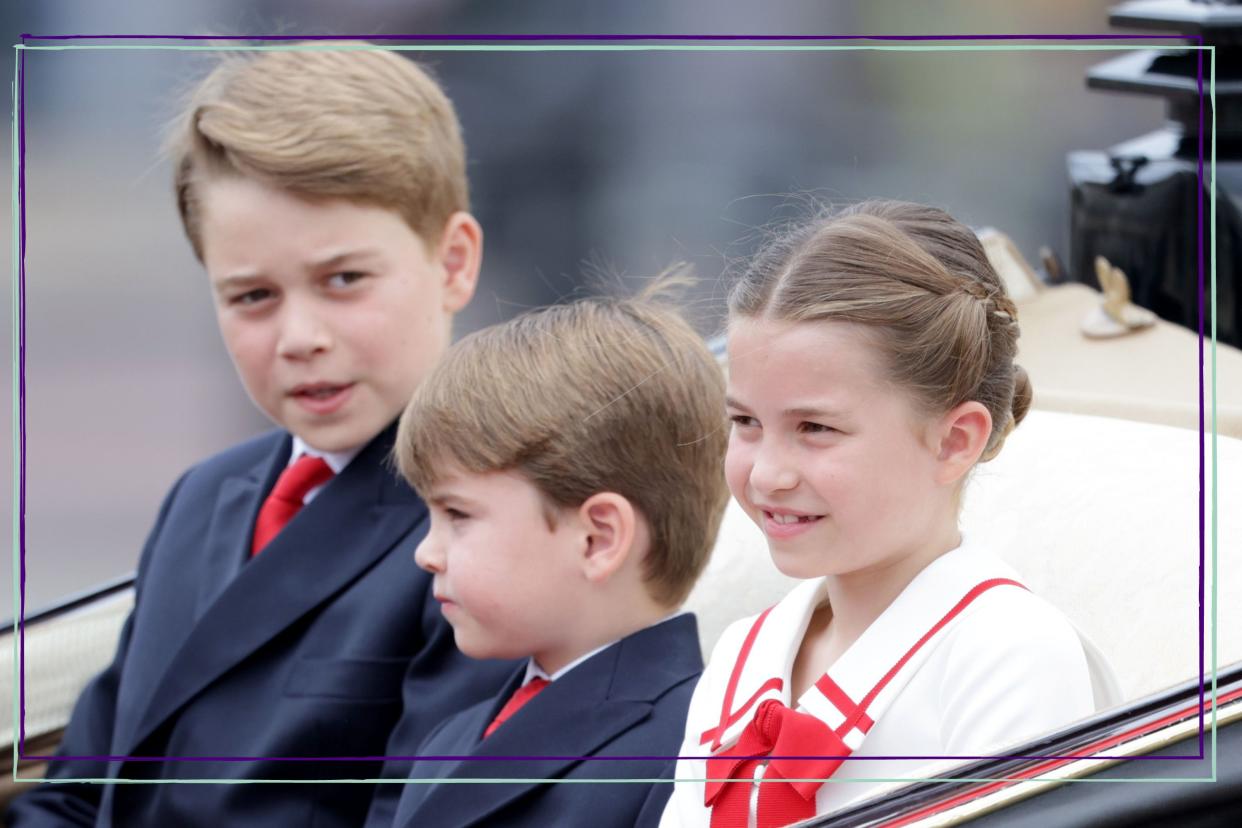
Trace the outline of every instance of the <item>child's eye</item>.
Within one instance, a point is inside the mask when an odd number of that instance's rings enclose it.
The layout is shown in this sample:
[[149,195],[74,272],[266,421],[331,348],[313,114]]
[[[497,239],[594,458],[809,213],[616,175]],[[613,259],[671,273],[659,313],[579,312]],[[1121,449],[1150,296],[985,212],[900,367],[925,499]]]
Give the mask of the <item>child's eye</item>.
[[333,287],[346,287],[355,283],[365,278],[367,274],[357,271],[344,271],[330,275],[328,280],[328,284]]
[[259,303],[269,298],[273,295],[272,291],[266,288],[257,288],[229,297],[228,302],[229,305],[251,306]]
[[758,425],[757,421],[753,417],[746,415],[730,415],[729,418],[733,425],[739,427],[748,427]]
[[444,510],[445,515],[449,520],[454,521],[464,520],[469,517],[467,514],[457,509],[449,507]]
[[811,422],[802,422],[799,427],[802,432],[816,434],[837,432],[838,430],[830,426]]

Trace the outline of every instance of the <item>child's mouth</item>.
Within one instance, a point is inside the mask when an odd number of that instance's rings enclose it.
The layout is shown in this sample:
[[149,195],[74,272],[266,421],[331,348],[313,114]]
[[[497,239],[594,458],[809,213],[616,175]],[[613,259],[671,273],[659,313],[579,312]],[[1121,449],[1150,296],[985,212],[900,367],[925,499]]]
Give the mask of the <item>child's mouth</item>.
[[762,509],[763,518],[763,530],[767,536],[775,538],[788,538],[807,530],[823,518],[823,515],[808,515],[776,514]]
[[766,518],[773,521],[778,524],[785,525],[797,523],[807,523],[819,520],[821,516],[813,515],[782,515],[766,512],[764,512]]
[[348,400],[354,384],[350,383],[343,384],[315,383],[296,387],[289,393],[303,408],[317,415],[325,415],[337,411]]

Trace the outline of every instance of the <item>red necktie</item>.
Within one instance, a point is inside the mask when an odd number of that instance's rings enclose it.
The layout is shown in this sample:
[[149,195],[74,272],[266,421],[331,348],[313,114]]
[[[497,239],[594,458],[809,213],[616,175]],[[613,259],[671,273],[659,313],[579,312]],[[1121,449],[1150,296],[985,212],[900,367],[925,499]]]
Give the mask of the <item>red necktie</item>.
[[748,759],[739,757],[762,757],[770,755],[807,758],[771,759],[759,788],[757,824],[760,828],[775,828],[816,816],[816,795],[823,782],[785,782],[779,780],[796,779],[822,780],[831,776],[851,750],[825,723],[811,715],[794,711],[773,698],[762,703],[734,746],[708,759],[705,805],[712,808],[710,828],[744,828],[748,824],[751,784],[756,766],[763,759]]
[[334,474],[330,466],[321,458],[303,454],[282,472],[260,510],[256,521],[252,544],[251,555],[256,555],[274,538],[302,507],[304,498],[309,491],[327,482]]
[[484,738],[488,737],[501,725],[511,717],[522,707],[550,683],[547,679],[537,677],[516,690],[484,732]]

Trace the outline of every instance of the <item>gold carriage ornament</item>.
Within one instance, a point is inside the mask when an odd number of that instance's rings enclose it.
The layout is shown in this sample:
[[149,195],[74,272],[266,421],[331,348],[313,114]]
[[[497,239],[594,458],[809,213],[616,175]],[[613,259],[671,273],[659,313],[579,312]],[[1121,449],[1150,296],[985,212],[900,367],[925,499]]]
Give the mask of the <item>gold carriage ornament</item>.
[[1125,273],[1102,256],[1097,256],[1094,263],[1097,277],[1103,294],[1101,304],[1090,311],[1080,323],[1080,329],[1084,336],[1096,339],[1113,338],[1129,334],[1153,326],[1157,316],[1152,312],[1131,303],[1130,285]]

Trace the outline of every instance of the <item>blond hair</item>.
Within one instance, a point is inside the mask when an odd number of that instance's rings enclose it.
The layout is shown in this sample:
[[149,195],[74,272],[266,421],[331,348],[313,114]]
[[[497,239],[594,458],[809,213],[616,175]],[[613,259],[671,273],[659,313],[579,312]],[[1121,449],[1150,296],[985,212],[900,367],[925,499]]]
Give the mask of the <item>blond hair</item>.
[[168,141],[173,163],[176,200],[184,228],[197,256],[202,260],[201,184],[221,176],[245,176],[309,199],[335,198],[395,210],[428,245],[435,244],[452,213],[469,209],[464,147],[453,106],[434,79],[422,68],[396,54],[359,43],[342,43],[348,49],[271,51],[225,58],[197,87]]
[[534,485],[552,506],[574,508],[598,492],[614,492],[626,497],[645,518],[650,530],[650,546],[642,568],[649,595],[667,607],[682,603],[708,560],[727,497],[722,468],[726,441],[723,374],[698,335],[674,309],[658,302],[651,291],[637,299],[591,298],[538,310],[467,336],[454,346],[418,389],[401,418],[394,452],[401,472],[417,491],[427,493],[445,470],[454,466],[470,473],[515,470]]
[[908,202],[871,200],[822,216],[781,236],[761,251],[729,295],[729,316],[794,321],[836,320],[857,323],[872,329],[892,377],[926,414],[941,414],[970,399],[987,407],[992,419],[992,431],[979,461],[995,457],[1009,432],[1022,420],[1030,406],[1032,389],[1025,371],[1014,363],[1018,336],[1017,311],[974,233],[940,209]]

